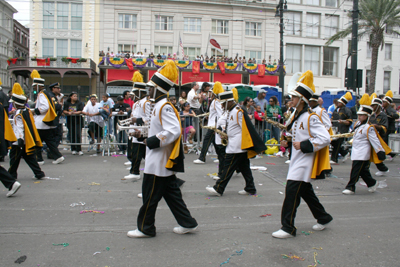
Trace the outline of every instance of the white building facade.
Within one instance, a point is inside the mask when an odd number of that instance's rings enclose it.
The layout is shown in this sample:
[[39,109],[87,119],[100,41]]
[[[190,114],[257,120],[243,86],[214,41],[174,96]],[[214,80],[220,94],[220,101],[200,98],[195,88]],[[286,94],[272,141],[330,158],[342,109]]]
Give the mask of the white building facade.
[[0,77],[3,84],[2,86],[5,91],[12,89],[11,82],[9,73],[7,70],[7,60],[13,57],[14,46],[13,42],[14,38],[14,29],[13,14],[18,11],[5,1],[0,1]]

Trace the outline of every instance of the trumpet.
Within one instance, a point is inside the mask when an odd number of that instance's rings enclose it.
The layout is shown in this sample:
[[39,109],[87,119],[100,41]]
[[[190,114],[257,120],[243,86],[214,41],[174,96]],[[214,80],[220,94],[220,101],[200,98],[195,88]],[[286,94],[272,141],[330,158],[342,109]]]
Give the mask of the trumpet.
[[265,121],[271,124],[276,127],[280,128],[281,130],[285,130],[287,129],[286,126],[277,122],[267,118],[268,117],[265,117]]
[[228,137],[227,133],[224,132],[220,130],[215,127],[207,126],[202,126],[202,128],[207,129],[213,130],[215,132],[221,136],[221,142],[223,146],[227,146],[228,142]]
[[133,133],[130,133],[129,130],[141,131],[141,135],[144,137],[148,137],[148,133],[149,127],[148,125],[142,126],[125,126],[121,125],[118,123],[116,127],[116,130],[119,131],[127,131],[129,135],[133,135]]
[[209,116],[209,111],[208,113],[201,114],[199,115],[194,116],[196,117],[205,117]]
[[119,120],[118,124],[121,126],[125,126],[131,124],[131,118],[130,118],[123,120]]

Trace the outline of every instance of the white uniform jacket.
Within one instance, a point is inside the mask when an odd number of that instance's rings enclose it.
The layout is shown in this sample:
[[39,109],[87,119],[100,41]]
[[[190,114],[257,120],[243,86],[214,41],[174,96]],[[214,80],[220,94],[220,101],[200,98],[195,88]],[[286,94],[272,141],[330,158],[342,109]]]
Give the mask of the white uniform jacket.
[[[148,124],[150,121],[150,115],[151,103],[146,97],[136,102],[133,106],[131,116],[132,117],[143,120],[143,124]],[[143,144],[143,142],[139,141],[138,141],[136,137],[132,137],[132,142],[134,143],[138,143]],[[132,132],[135,130],[131,130],[128,132]],[[133,124],[136,126],[137,124],[138,123]]]
[[[227,113],[225,110],[219,118],[217,122],[217,123],[216,127],[219,128],[221,127],[222,131],[226,131],[228,111]],[[215,139],[216,144],[218,145],[222,145],[221,136],[218,134],[216,134]]]
[[292,133],[292,142],[301,142],[301,150],[296,150],[292,144],[291,160],[287,177],[287,180],[310,182],[311,180],[311,175],[313,167],[315,152],[325,147],[330,144],[330,136],[328,132],[318,116],[315,114],[311,114],[308,112],[303,112],[293,124],[291,129]]
[[240,108],[241,107],[237,106],[228,112],[227,117],[227,128],[228,140],[228,144],[226,148],[226,153],[229,154],[243,153],[248,151],[241,149],[242,139],[242,128],[243,110],[242,112]]
[[[25,141],[25,135],[23,119],[21,112],[25,110],[19,109],[18,109],[15,114],[13,124],[13,129],[14,133],[17,138],[17,139],[21,139]],[[18,141],[17,141],[12,144],[14,145],[18,145]],[[21,114],[20,116],[16,116],[20,114]]]
[[49,104],[47,98],[43,92],[40,92],[38,95],[36,103],[35,108],[39,110],[40,114],[41,115],[34,114],[34,117],[36,128],[39,129],[45,130],[48,129],[56,128],[56,126],[49,126],[43,122],[43,120],[49,108]]
[[311,110],[318,115],[321,119],[326,129],[329,131],[329,130],[332,126],[332,125],[331,121],[327,112],[324,108],[321,108],[318,104],[316,107]]
[[371,144],[377,154],[380,151],[384,151],[383,147],[382,147],[377,135],[375,128],[371,124],[366,123],[356,128],[361,122],[357,122],[354,132],[355,133],[353,139],[351,156],[351,160],[365,161],[370,160],[371,152]]
[[223,112],[220,101],[218,99],[214,99],[211,104],[209,110],[209,115],[208,122],[207,126],[211,127],[215,127],[218,120],[221,116]]
[[[165,168],[174,146],[174,142],[178,139],[181,134],[180,122],[173,108],[170,104],[165,104],[168,99],[162,99],[156,103],[151,114],[150,128],[147,141],[146,158],[144,173],[161,177],[167,177],[175,174],[176,173]],[[149,148],[150,144],[150,139],[155,137],[159,140],[159,146],[152,149]]]

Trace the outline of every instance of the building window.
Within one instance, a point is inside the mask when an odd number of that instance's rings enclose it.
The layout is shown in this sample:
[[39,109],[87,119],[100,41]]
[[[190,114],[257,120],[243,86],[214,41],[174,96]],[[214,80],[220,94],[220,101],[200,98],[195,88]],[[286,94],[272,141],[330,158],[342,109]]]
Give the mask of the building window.
[[42,53],[44,58],[50,57],[54,57],[54,39],[44,39],[42,40],[43,44],[43,51]]
[[184,32],[201,32],[201,19],[199,18],[184,18]]
[[319,37],[320,15],[318,14],[313,14],[307,13],[307,21],[306,36],[309,37]]
[[326,6],[331,7],[338,7],[338,1],[336,0],[326,0],[325,3]]
[[246,36],[261,36],[261,23],[250,22],[246,22],[245,33]]
[[81,56],[82,46],[82,41],[80,40],[71,40],[71,51],[70,53],[71,57],[78,58],[82,57]]
[[296,4],[301,4],[301,0],[289,0],[286,2]]
[[226,20],[212,20],[212,33],[219,34],[229,34],[228,24],[230,22]]
[[307,5],[314,5],[319,6],[320,4],[319,0],[305,0],[307,1]]
[[324,47],[323,52],[323,75],[336,76],[337,76],[338,55],[338,48],[326,47]]
[[168,46],[155,46],[154,49],[154,54],[156,55],[160,54],[161,56],[163,53],[167,56],[172,53],[172,47]]
[[43,2],[43,28],[46,29],[54,29],[54,15],[55,11],[54,2]]
[[313,72],[314,76],[319,76],[320,55],[320,47],[314,46],[305,46],[305,53],[304,60],[305,58],[304,67],[306,70],[310,70]]
[[302,46],[300,45],[286,45],[286,72],[289,73],[293,73],[300,72],[301,70],[301,54]]
[[217,50],[213,48],[211,50],[211,55],[214,56],[218,56],[216,57],[221,56],[228,56],[228,49],[224,49],[224,52],[222,53]]
[[189,60],[193,60],[197,58],[195,57],[198,56],[200,57],[201,53],[201,48],[189,47],[184,47],[184,50],[185,56],[189,58]]
[[68,55],[68,40],[60,39],[58,39],[57,42],[57,57],[67,57]]
[[82,4],[71,4],[71,29],[74,30],[82,30]]
[[136,45],[126,44],[118,44],[118,51],[126,54],[127,53],[135,53],[136,51]]
[[136,29],[137,25],[137,15],[133,14],[119,14],[119,22],[118,27],[121,28],[132,29]]
[[385,60],[391,60],[392,58],[392,44],[390,44],[386,43],[385,46]]
[[372,48],[369,42],[367,42],[367,58],[371,58],[372,56]]
[[[248,63],[249,58],[250,59],[251,59],[253,64],[260,64],[262,61],[261,55],[261,51],[254,51],[246,50],[245,53],[246,59]],[[254,61],[255,58],[255,63]]]
[[384,95],[388,90],[389,92],[390,88],[391,72],[389,71],[384,71],[384,76],[383,91]]
[[156,18],[155,29],[158,30],[172,31],[173,29],[173,17],[163,16],[161,16],[157,15]]
[[290,35],[300,35],[301,33],[301,13],[297,12],[288,12],[287,15],[287,21],[285,29],[286,29],[286,33]]
[[325,20],[325,37],[328,38],[329,38],[338,32],[338,24],[339,18],[338,16],[326,15]]
[[60,29],[68,29],[68,24],[69,8],[69,4],[67,3],[57,3],[57,28]]

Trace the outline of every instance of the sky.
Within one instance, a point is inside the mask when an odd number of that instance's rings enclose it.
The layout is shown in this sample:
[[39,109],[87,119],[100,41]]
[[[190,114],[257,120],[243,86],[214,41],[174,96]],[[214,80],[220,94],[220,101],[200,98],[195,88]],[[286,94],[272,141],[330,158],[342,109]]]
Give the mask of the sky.
[[19,12],[14,14],[14,19],[15,19],[21,23],[22,25],[27,26],[29,23],[29,14],[31,1],[29,0],[6,0],[6,2],[7,2],[13,6]]

